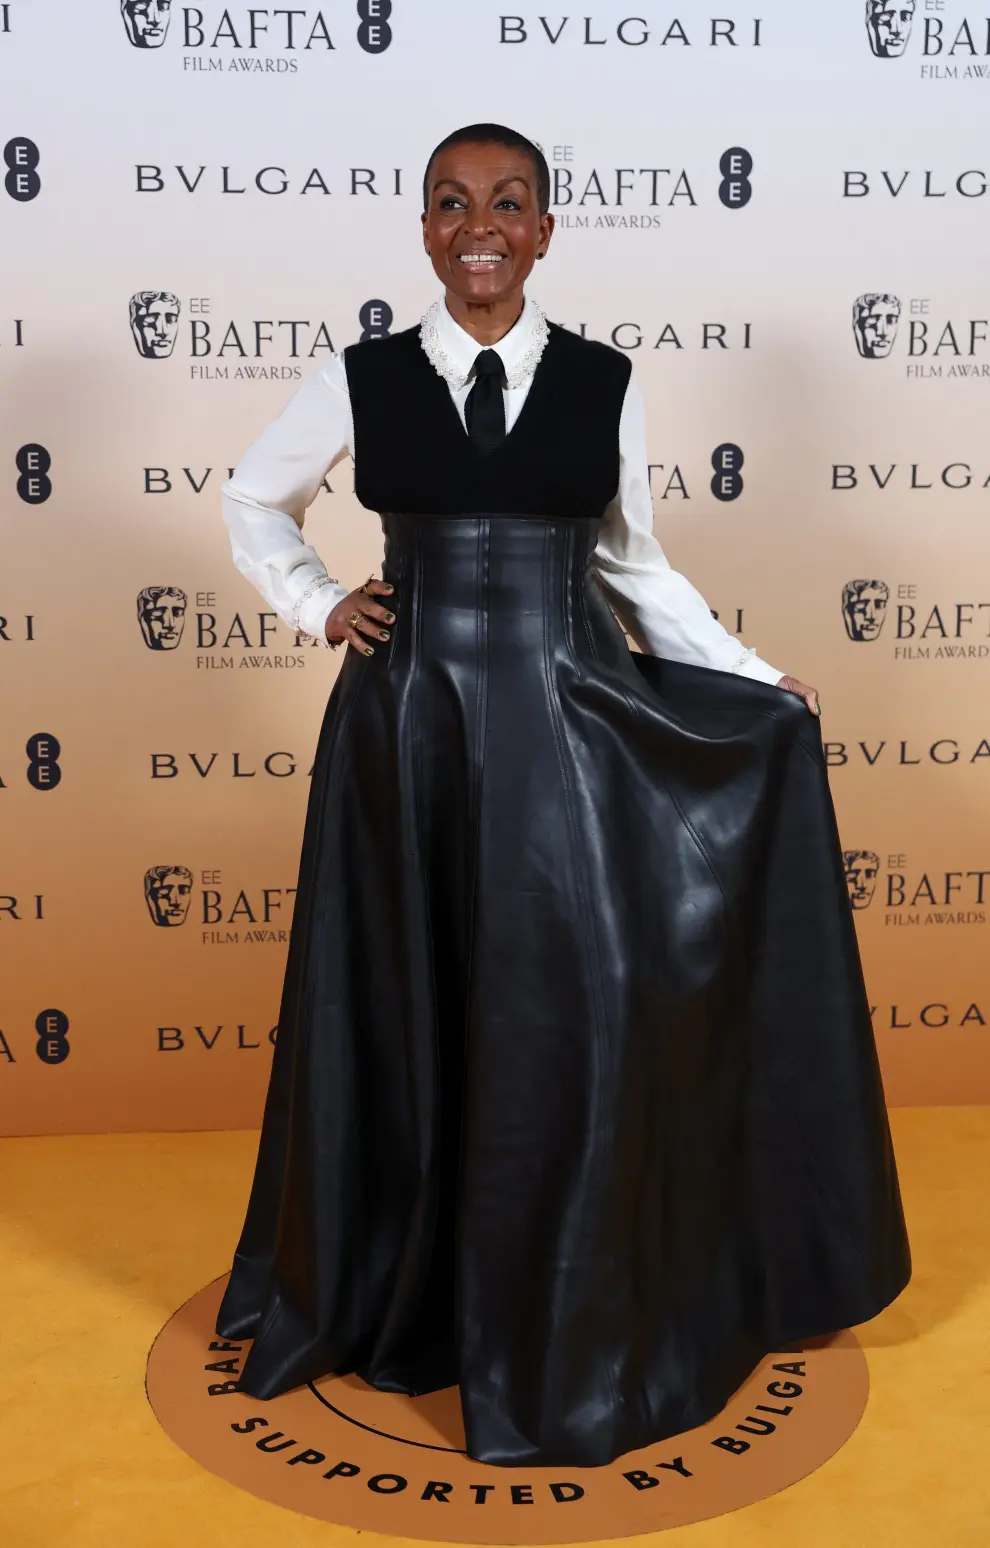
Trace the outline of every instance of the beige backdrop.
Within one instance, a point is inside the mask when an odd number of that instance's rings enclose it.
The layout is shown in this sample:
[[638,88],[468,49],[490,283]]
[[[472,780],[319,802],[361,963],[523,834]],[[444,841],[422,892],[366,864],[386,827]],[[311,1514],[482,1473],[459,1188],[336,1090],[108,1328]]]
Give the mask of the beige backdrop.
[[[5,1132],[243,1126],[258,1120],[269,1062],[312,752],[338,658],[291,636],[232,568],[217,486],[308,369],[359,335],[380,301],[397,329],[414,323],[436,291],[418,236],[419,185],[428,149],[456,124],[489,117],[514,124],[543,144],[554,171],[558,229],[534,293],[554,319],[630,350],[647,400],[658,534],[723,619],[772,662],[818,685],[889,1097],[895,1102],[990,1101],[988,1033],[990,575],[985,524],[990,483],[986,135],[990,66],[988,23],[952,0],[817,7],[767,0],[759,7],[590,3],[591,18],[481,0],[342,0],[298,11],[112,0],[13,0],[0,6],[0,142],[5,148],[0,296],[1,663],[0,792],[5,819],[0,868],[0,1097]],[[379,524],[356,505],[346,464],[314,506],[307,526],[333,574],[359,582],[380,560]],[[139,627],[137,595],[148,586],[177,587],[187,598],[181,642],[152,650]],[[129,299],[151,289],[179,306],[171,353],[144,357],[129,326]],[[143,880],[154,866],[188,909],[184,923],[155,924]],[[850,639],[841,603],[850,580],[883,582],[865,597],[874,638]],[[742,477],[712,493],[714,449],[728,444]]]

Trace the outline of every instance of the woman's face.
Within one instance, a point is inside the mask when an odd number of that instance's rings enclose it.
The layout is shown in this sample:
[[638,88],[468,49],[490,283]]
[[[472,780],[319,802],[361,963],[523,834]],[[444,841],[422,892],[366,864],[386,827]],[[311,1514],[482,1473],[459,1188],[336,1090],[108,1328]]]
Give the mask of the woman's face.
[[467,303],[486,306],[520,293],[539,253],[545,252],[553,230],[554,216],[539,214],[535,167],[526,153],[491,144],[463,143],[441,152],[435,159],[429,173],[429,204],[423,218],[424,244],[437,275],[448,290]]

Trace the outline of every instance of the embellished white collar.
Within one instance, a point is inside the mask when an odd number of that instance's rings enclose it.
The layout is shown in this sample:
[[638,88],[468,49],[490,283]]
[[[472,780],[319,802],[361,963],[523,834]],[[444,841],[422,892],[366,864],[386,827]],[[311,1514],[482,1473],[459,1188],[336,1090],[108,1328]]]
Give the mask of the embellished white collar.
[[[464,386],[471,377],[475,360],[481,346],[452,318],[442,297],[432,304],[422,319],[419,332],[421,345],[434,369],[455,390]],[[536,302],[526,296],[522,313],[508,333],[493,346],[502,360],[508,389],[520,388],[534,373],[549,339],[548,319]]]

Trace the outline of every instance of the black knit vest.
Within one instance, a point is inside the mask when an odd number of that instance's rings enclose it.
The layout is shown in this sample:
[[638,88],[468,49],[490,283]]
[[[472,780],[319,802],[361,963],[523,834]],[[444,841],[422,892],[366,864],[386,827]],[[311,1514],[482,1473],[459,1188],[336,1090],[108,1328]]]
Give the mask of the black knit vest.
[[444,379],[435,370],[421,347],[416,326],[385,338],[350,345],[344,353],[354,424],[355,491],[361,504],[377,512],[448,516],[493,513],[572,518],[599,518],[617,490],[619,475],[619,419],[631,369],[627,356],[550,323],[549,338],[520,413],[501,446],[488,454],[479,453],[468,437]]

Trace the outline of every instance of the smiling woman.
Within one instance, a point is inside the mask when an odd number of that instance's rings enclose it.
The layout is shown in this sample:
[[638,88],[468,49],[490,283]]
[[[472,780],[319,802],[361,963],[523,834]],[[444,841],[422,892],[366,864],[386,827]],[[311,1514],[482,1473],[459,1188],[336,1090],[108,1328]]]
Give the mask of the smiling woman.
[[446,287],[448,308],[463,326],[470,318],[476,325],[471,334],[483,342],[496,342],[518,318],[523,304],[523,287],[535,260],[544,258],[554,229],[554,216],[549,213],[550,177],[545,158],[529,141],[506,133],[504,143],[495,145],[466,138],[478,131],[474,127],[451,134],[433,153],[424,176],[424,244],[435,271]]
[[[224,509],[237,565],[293,627],[348,650],[327,706],[314,766],[272,1075],[248,1213],[216,1328],[225,1339],[254,1338],[239,1386],[262,1400],[330,1372],[356,1372],[375,1388],[415,1395],[458,1383],[469,1457],[486,1463],[595,1465],[710,1420],[766,1353],[874,1316],[907,1282],[909,1257],[879,1073],[822,751],[815,691],[780,673],[726,631],[653,537],[642,403],[625,354],[551,324],[524,286],[554,236],[546,162],[535,144],[503,126],[479,123],[449,136],[428,159],[422,239],[443,290],[417,327],[351,346],[310,376],[224,486]],[[384,576],[348,591],[302,538],[304,516],[330,467],[349,452],[359,502],[382,516]]]

